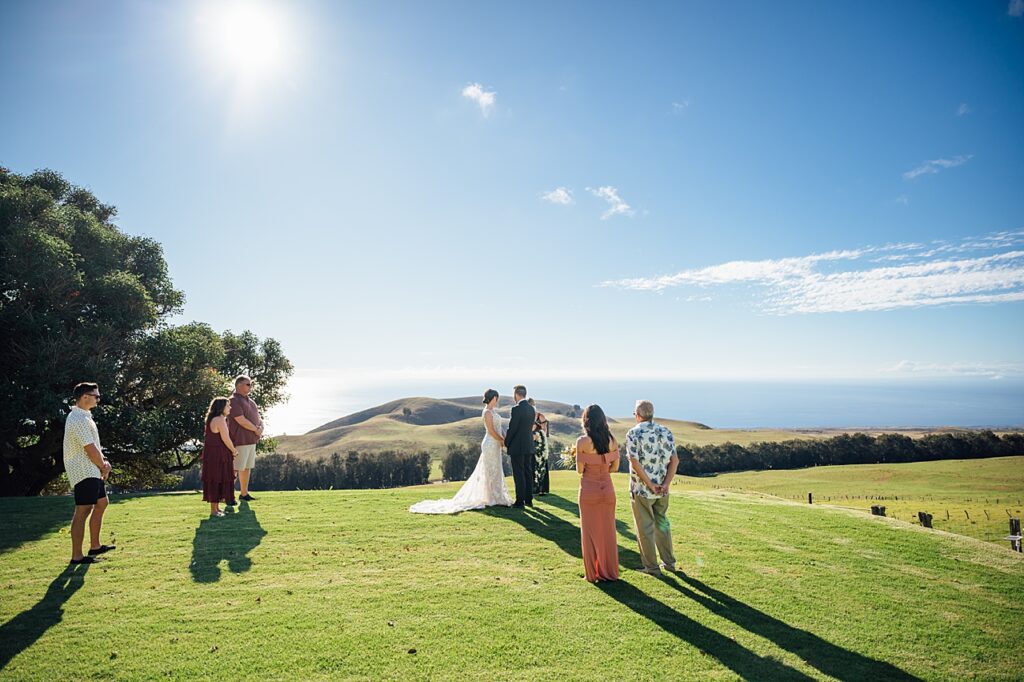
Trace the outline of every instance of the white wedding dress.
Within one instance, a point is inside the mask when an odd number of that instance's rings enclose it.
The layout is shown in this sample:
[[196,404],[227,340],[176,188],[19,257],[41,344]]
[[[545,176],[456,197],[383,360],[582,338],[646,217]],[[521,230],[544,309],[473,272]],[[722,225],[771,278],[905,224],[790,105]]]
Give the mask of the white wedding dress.
[[[502,464],[501,443],[490,436],[485,427],[485,435],[481,445],[481,454],[471,475],[459,490],[454,498],[422,501],[411,506],[408,510],[414,513],[437,514],[452,514],[496,505],[511,506],[513,502],[506,485]],[[504,436],[505,428],[502,418],[496,411],[492,411],[493,424],[496,432]],[[482,415],[485,419],[489,409],[485,408]]]

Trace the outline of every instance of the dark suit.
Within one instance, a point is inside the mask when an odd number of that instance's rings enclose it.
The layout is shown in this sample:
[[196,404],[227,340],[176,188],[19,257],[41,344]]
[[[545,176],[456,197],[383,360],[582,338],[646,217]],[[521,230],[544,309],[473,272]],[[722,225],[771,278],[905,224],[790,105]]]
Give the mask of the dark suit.
[[533,428],[536,415],[535,409],[524,399],[513,407],[505,438],[506,447],[512,464],[515,489],[515,504],[520,506],[524,504],[532,504],[532,491],[534,474],[533,439]]

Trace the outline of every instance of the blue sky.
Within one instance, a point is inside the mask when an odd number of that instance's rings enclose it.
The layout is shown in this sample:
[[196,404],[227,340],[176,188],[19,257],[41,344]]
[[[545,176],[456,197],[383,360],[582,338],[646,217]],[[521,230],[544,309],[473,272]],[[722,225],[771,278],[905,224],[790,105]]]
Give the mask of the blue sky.
[[997,381],[1024,377],[1024,2],[629,3],[224,2],[8,2],[0,5],[0,163],[19,173],[50,167],[120,208],[119,226],[162,242],[176,285],[187,293],[186,319],[278,338],[298,369],[300,393],[318,381],[389,382],[463,379],[483,385],[518,379],[673,378],[811,379],[971,376]]

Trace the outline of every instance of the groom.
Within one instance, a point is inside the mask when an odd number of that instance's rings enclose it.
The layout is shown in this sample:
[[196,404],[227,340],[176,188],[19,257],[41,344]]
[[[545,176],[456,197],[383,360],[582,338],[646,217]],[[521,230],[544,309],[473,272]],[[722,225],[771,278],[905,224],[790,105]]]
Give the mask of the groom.
[[524,386],[518,385],[513,388],[516,405],[512,408],[510,420],[505,437],[505,442],[512,466],[515,490],[515,500],[513,507],[521,509],[525,506],[533,507],[532,494],[532,487],[534,475],[533,438],[533,427],[536,415],[534,408],[526,401],[527,391]]

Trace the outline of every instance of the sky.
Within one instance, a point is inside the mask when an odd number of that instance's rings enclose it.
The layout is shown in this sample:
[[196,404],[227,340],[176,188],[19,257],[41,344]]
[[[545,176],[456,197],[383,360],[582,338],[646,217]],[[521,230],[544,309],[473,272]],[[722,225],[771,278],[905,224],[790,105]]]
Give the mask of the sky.
[[195,320],[278,339],[298,370],[291,392],[298,404],[320,386],[428,386],[433,381],[485,386],[521,381],[654,379],[813,380],[970,377],[989,382],[1024,381],[1024,0],[899,2],[431,3],[226,0],[104,2],[52,0],[0,3],[0,164],[20,174],[51,167],[119,209],[118,226],[162,243],[174,282],[188,297],[177,323]]

